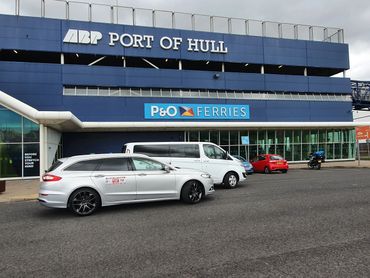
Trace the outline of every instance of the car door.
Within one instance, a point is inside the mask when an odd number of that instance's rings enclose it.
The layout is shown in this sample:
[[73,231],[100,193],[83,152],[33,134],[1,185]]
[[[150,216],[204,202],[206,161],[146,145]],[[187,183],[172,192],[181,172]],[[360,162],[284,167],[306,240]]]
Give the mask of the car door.
[[110,204],[115,204],[136,199],[136,178],[135,174],[132,170],[131,164],[129,158],[107,158],[103,159],[100,159],[100,164],[94,172],[93,172],[91,177],[94,183],[100,188],[104,195],[106,202]]
[[253,163],[253,168],[254,166],[255,171],[262,172],[263,172],[265,167],[266,161],[266,160],[265,156],[260,155],[256,158],[258,159]]
[[176,198],[178,194],[176,184],[176,177],[174,172],[172,171],[167,172],[164,167],[165,165],[157,161],[148,158],[138,157],[132,157],[133,169],[136,177],[137,185],[137,200],[161,199]]
[[224,175],[226,174],[225,169],[225,162],[227,157],[227,153],[221,149],[213,145],[209,144],[204,144],[203,147],[204,154],[205,156],[202,160],[203,171],[204,171],[210,174],[216,183],[221,183],[223,180]]

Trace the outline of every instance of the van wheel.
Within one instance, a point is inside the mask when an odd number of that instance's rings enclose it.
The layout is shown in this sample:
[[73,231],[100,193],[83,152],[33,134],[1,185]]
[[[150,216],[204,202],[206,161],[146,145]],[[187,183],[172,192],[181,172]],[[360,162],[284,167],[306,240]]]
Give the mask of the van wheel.
[[202,185],[200,182],[193,180],[185,183],[181,191],[181,200],[182,200],[187,203],[194,204],[200,202],[203,196],[203,192],[204,190]]
[[223,183],[226,187],[232,189],[236,187],[238,183],[238,178],[237,174],[233,172],[230,172],[226,174],[224,178]]
[[100,197],[98,193],[94,190],[90,188],[81,188],[72,193],[69,199],[68,204],[68,208],[74,213],[79,216],[87,216],[92,214],[93,213],[100,207],[101,203]]

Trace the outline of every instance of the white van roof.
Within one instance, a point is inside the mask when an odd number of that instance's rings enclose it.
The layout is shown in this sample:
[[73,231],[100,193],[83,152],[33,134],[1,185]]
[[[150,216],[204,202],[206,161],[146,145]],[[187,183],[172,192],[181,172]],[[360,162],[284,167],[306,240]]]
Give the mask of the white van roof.
[[173,142],[133,142],[124,144],[127,146],[132,145],[151,145],[156,144],[154,145],[169,144],[175,145],[178,144],[210,144],[217,145],[211,142],[187,142],[175,141]]

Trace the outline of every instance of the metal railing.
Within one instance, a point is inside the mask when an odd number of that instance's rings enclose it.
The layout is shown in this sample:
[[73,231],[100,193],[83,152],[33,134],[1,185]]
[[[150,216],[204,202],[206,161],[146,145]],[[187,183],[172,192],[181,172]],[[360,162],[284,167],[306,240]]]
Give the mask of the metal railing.
[[306,101],[320,101],[343,102],[351,102],[351,95],[333,94],[323,94],[283,92],[259,92],[237,91],[213,90],[197,90],[173,89],[151,88],[133,88],[101,87],[85,87],[69,85],[63,87],[63,95],[72,96],[92,96],[115,97],[148,97],[183,98],[229,99],[268,100],[283,100]]
[[352,80],[351,82],[352,88],[352,92],[353,106],[355,110],[370,109],[370,81],[358,81]]
[[335,43],[344,43],[344,32],[342,28],[337,28],[298,24],[284,23],[217,16],[213,16],[160,10],[154,10],[142,8],[135,8],[115,5],[88,3],[77,0],[1,0],[0,9],[0,14],[7,14],[23,16],[30,16],[61,19],[118,24],[164,28],[191,30],[242,35],[247,35],[267,37],[289,39],[332,42]]

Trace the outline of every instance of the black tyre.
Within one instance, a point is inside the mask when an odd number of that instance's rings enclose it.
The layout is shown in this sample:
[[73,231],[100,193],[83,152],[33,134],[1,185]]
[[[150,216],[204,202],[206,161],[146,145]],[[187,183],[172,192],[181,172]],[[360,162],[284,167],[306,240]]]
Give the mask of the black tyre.
[[239,181],[237,174],[233,172],[230,172],[226,174],[223,180],[223,184],[228,188],[232,189],[236,187],[238,183],[238,179]]
[[287,173],[289,171],[286,169],[281,171],[283,172],[281,173]]
[[270,174],[271,173],[270,169],[266,166],[264,169],[264,173],[266,174]]
[[72,194],[69,199],[68,206],[69,209],[74,213],[79,216],[87,216],[92,214],[93,213],[99,208],[101,204],[101,200],[99,194],[94,190],[90,188],[81,188],[72,193]]
[[194,204],[200,202],[203,196],[204,188],[203,190],[203,185],[199,182],[195,180],[193,180],[185,183],[181,191],[181,200],[185,201],[183,202]]
[[321,164],[320,163],[318,164],[314,167],[318,170],[322,169],[321,168]]

